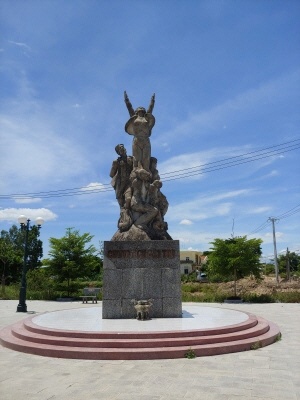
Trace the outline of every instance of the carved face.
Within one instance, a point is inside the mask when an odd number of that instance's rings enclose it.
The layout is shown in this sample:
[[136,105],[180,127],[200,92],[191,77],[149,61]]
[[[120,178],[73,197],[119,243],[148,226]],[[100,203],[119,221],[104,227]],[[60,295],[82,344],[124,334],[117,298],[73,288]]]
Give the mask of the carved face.
[[162,182],[158,180],[155,180],[153,183],[154,186],[160,189],[162,186]]
[[121,156],[125,156],[127,153],[125,148],[123,144],[118,144],[120,145],[116,146],[116,150],[117,154]]
[[141,107],[140,107],[136,109],[135,112],[137,115],[141,117],[145,116],[146,112],[145,108]]
[[143,169],[139,169],[141,170],[138,170],[138,175],[141,180],[145,181],[149,181],[151,177],[151,174],[147,171]]

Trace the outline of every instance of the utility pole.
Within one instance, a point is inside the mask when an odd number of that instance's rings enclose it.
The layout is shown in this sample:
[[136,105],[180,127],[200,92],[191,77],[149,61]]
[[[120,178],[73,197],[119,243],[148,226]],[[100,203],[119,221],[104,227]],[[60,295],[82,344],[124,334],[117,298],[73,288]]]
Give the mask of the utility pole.
[[286,256],[286,278],[289,282],[290,280],[290,265],[289,254],[289,250],[287,247]]
[[273,231],[273,237],[274,251],[274,255],[275,273],[277,285],[279,282],[278,270],[277,253],[276,243],[275,226],[275,221],[279,220],[273,217],[269,217],[269,219],[272,223]]

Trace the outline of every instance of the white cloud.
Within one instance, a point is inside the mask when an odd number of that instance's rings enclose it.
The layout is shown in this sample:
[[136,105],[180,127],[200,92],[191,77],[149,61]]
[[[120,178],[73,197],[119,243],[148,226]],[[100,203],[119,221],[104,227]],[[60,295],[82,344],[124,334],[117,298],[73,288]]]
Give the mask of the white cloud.
[[[209,173],[220,170],[238,166],[235,170],[235,174],[238,174],[243,177],[251,175],[256,171],[271,164],[280,158],[278,155],[268,157],[264,159],[252,160],[250,156],[246,154],[253,148],[249,146],[227,147],[223,147],[213,148],[209,150],[182,154],[172,157],[161,163],[158,166],[161,178],[164,180],[172,178],[181,178],[187,180],[198,180],[204,178]],[[276,170],[272,171],[272,176],[276,176]]]
[[197,221],[219,216],[229,215],[235,203],[226,201],[224,200],[239,198],[242,196],[246,196],[252,193],[252,189],[242,189],[239,190],[224,192],[217,194],[210,194],[208,193],[204,196],[197,196],[190,200],[169,207],[168,215],[168,219],[173,221],[180,220],[190,220]]
[[199,131],[202,135],[208,134],[211,130],[224,127],[228,121],[237,121],[245,118],[245,115],[262,112],[260,110],[272,101],[289,96],[291,91],[295,89],[298,85],[300,70],[296,71],[263,84],[262,85],[248,90],[231,99],[226,100],[225,102],[210,109],[189,115],[186,120],[161,136],[157,140],[163,140],[167,141],[172,138],[173,143],[178,138],[186,137],[194,134]]
[[267,206],[261,206],[263,207],[250,208],[249,211],[250,214],[256,214],[265,213],[273,209],[271,208],[273,207]]
[[15,202],[15,203],[22,204],[34,203],[41,202],[42,199],[41,198],[33,197],[18,197],[14,196],[12,197]]
[[64,136],[61,128],[51,116],[50,111],[46,116],[41,110],[38,104],[26,101],[21,104],[16,105],[10,110],[0,116],[1,141],[0,152],[1,165],[0,176],[0,188],[2,193],[22,193],[35,192],[44,189],[49,191],[49,184],[57,183],[63,180],[78,176],[86,171],[89,164],[88,160],[84,157],[84,153],[78,144]]
[[[204,151],[189,153],[181,154],[177,156],[172,157],[165,161],[159,164],[159,169],[161,177],[165,179],[168,177],[177,176],[181,174],[187,175],[202,172],[204,164],[206,164],[220,157],[224,158],[224,152],[228,151],[228,155],[235,151],[232,148],[224,150],[224,148],[215,148],[208,151]],[[196,177],[199,179],[199,176]]]
[[24,215],[28,218],[34,222],[36,218],[41,217],[46,221],[56,220],[57,216],[57,215],[50,210],[45,208],[34,209],[28,208],[8,208],[0,210],[0,220],[4,221],[13,222],[17,223],[18,218],[20,215]]
[[[271,172],[267,174],[260,177],[259,180],[261,180],[271,178],[278,176],[279,176],[279,171],[277,170],[272,170]],[[279,156],[278,158],[280,158]]]
[[198,231],[194,231],[192,232],[188,230],[172,230],[172,237],[178,239],[180,242],[181,249],[197,249],[197,251],[201,251],[208,250],[210,246],[209,242],[212,242],[215,238],[219,237],[223,237],[225,238],[229,236],[220,234],[220,232],[204,232],[199,227]]
[[26,43],[11,41],[13,40],[9,40],[8,42],[19,47],[25,48],[27,50],[31,50],[30,45],[29,47]]
[[181,223],[178,224],[183,225],[192,225],[193,223],[191,220],[185,219],[179,222]]
[[92,182],[87,185],[81,188],[80,190],[82,191],[86,191],[93,192],[93,191],[97,192],[101,191],[105,189],[105,186],[103,184],[96,182]]

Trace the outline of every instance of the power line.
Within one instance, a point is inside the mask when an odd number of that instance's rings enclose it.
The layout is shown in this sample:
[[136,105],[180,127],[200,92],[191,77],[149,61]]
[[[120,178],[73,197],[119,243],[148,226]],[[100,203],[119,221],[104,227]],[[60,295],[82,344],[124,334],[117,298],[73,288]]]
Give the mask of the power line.
[[[273,217],[273,218],[275,222],[289,217],[299,212],[300,212],[300,204],[298,204],[291,209],[283,213],[276,217]],[[266,221],[260,225],[255,229],[248,234],[246,235],[249,236],[250,236],[263,230],[272,222],[272,218],[271,217]]]
[[[177,171],[173,171],[168,173],[163,174],[163,177],[164,176],[178,172],[199,168],[202,166],[215,165],[215,164],[224,163],[224,161],[233,160],[233,159],[242,158],[251,154],[256,154],[257,157],[260,156],[268,154],[270,156],[273,154],[269,154],[274,152],[276,156],[278,152],[282,152],[282,150],[287,149],[291,147],[296,146],[298,146],[291,150],[293,150],[299,148],[300,144],[300,139],[296,139],[291,141],[285,142],[278,145],[275,145],[249,152],[245,153],[241,155],[229,157],[230,158],[223,159],[213,162],[207,163],[200,165],[183,169]],[[279,147],[283,145],[283,148],[269,151],[265,151],[274,148]],[[245,157],[247,158],[251,158],[255,156],[250,156],[252,157]],[[234,162],[236,161],[231,161],[228,163]],[[258,153],[262,153],[263,154],[258,154]],[[294,143],[293,145],[290,143]]]
[[283,219],[295,214],[296,213],[300,211],[300,204],[297,205],[291,209],[278,216],[277,215],[277,219]]
[[[165,182],[166,181],[181,179],[216,171],[243,164],[278,155],[282,153],[292,151],[300,148],[300,139],[298,139],[271,146],[239,155],[216,161],[192,167],[169,172],[161,175]],[[107,192],[113,190],[109,183],[96,185],[91,189],[83,187],[79,188],[65,189],[49,191],[44,191],[31,193],[0,195],[0,199],[6,199],[10,198],[21,199],[28,197],[50,198],[51,197],[60,197],[91,194]]]
[[300,144],[299,146],[288,150],[283,150],[275,152],[272,152],[272,154],[266,155],[262,155],[249,157],[243,160],[239,160],[221,164],[221,165],[215,167],[203,168],[201,170],[191,173],[185,174],[187,173],[180,173],[172,177],[168,177],[164,179],[164,181],[168,181],[183,178],[190,177],[216,171],[235,166],[251,162],[270,157],[271,156],[278,155],[284,152],[286,152],[294,150],[298,148],[300,148]]
[[289,214],[285,216],[280,218],[280,220],[287,218],[294,215],[299,212],[300,212],[300,209],[296,210],[294,212],[290,213]]
[[247,236],[250,236],[263,230],[271,223],[268,220],[262,224],[258,227],[249,233]]

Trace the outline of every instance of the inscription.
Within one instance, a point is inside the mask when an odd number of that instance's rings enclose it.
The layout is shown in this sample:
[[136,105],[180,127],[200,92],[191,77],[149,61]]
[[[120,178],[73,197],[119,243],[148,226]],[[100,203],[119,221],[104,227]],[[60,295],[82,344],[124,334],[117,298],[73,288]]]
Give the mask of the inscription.
[[131,258],[138,259],[143,259],[150,258],[154,259],[165,258],[163,259],[170,258],[175,258],[176,253],[175,250],[171,249],[156,249],[148,250],[144,249],[146,250],[108,250],[107,253],[107,257],[110,258],[122,258],[127,259]]

